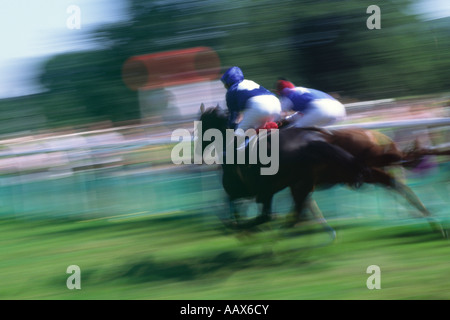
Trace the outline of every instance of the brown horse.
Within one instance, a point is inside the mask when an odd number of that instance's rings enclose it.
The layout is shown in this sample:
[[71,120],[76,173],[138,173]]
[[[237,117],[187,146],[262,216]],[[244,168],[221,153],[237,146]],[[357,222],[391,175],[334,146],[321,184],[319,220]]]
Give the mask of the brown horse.
[[[379,185],[396,192],[403,197],[425,217],[429,220],[430,224],[434,230],[439,231],[446,239],[448,235],[447,231],[443,229],[441,225],[433,219],[431,214],[412,190],[405,184],[395,177],[393,173],[389,169],[396,166],[401,166],[407,169],[411,169],[418,165],[425,156],[432,155],[440,156],[443,155],[450,156],[450,150],[440,150],[420,148],[416,143],[414,148],[408,151],[403,151],[398,148],[395,142],[385,135],[377,131],[358,128],[352,128],[328,130],[323,130],[326,141],[342,148],[354,156],[358,162],[363,164],[370,169],[370,173],[363,176],[366,183]],[[309,204],[309,208],[315,215],[322,216],[316,204],[312,199]],[[294,221],[298,221],[300,218],[301,211],[296,210],[297,217]]]
[[[338,184],[344,184],[357,189],[362,183],[378,184],[399,193],[427,219],[434,230],[438,231],[446,238],[447,233],[438,222],[434,221],[430,213],[411,189],[388,172],[386,168],[398,165],[411,166],[426,154],[449,155],[450,151],[424,150],[414,150],[408,153],[402,152],[390,138],[380,132],[358,128],[329,130],[317,128],[297,128],[289,126],[289,122],[284,122],[278,131],[279,137],[279,169],[276,174],[264,176],[259,173],[260,164],[245,164],[227,163],[223,164],[223,186],[229,197],[231,210],[235,220],[231,225],[239,229],[250,228],[270,220],[272,215],[271,206],[273,195],[289,186],[295,205],[295,212],[290,225],[295,225],[301,218],[304,209],[309,208],[323,224],[333,237],[335,233],[327,224],[316,204],[309,195],[317,188],[328,188]],[[203,131],[214,128],[225,134],[227,127],[227,112],[219,107],[205,109],[202,104],[200,119]],[[263,204],[262,213],[255,218],[241,221],[233,205],[234,201],[240,198],[255,198],[256,202]],[[271,153],[273,141],[269,141],[270,133],[268,133],[266,145]]]

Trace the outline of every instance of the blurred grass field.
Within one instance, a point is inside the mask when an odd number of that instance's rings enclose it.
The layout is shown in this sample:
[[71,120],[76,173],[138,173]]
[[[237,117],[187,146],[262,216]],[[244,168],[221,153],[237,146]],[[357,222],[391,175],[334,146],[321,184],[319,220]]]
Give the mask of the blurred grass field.
[[[316,224],[299,228],[303,233],[290,238],[276,229],[276,222],[253,234],[234,234],[223,228],[213,212],[209,215],[186,212],[173,214],[132,218],[120,220],[105,219],[88,221],[52,220],[37,221],[6,219],[0,220],[1,240],[0,261],[1,282],[0,299],[38,299],[61,300],[93,299],[124,300],[130,299],[165,300],[173,299],[188,300],[249,300],[268,299],[272,300],[333,299],[450,299],[450,279],[448,275],[450,256],[450,242],[433,233],[426,222],[418,219],[403,225],[387,224],[381,219],[366,218],[354,219],[335,219],[328,221],[338,232],[337,242],[322,246],[329,238]],[[381,267],[381,290],[370,290],[366,287],[367,269],[371,264]],[[81,270],[81,290],[69,290],[66,285],[68,265],[78,265]]]

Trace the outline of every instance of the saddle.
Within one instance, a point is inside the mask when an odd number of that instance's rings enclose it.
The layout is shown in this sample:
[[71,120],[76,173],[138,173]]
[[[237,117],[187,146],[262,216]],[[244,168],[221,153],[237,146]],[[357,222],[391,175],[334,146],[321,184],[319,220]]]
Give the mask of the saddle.
[[[293,120],[291,117],[287,117],[285,118],[280,120],[276,122],[275,123],[278,129],[286,128],[292,125],[293,124]],[[314,126],[309,126],[311,127],[306,127],[300,128],[299,126],[299,129],[310,130],[321,132],[328,135],[334,135],[332,131],[326,128],[322,127]]]

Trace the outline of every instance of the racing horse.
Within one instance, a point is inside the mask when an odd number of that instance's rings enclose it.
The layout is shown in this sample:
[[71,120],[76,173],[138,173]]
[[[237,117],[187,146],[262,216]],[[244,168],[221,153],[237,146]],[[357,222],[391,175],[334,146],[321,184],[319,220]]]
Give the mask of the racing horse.
[[[226,224],[236,229],[247,229],[272,220],[272,201],[274,194],[288,187],[294,200],[294,214],[288,226],[292,226],[299,222],[306,208],[310,209],[334,239],[336,233],[327,223],[311,196],[314,190],[329,188],[341,183],[352,188],[359,188],[363,183],[377,184],[397,192],[402,196],[428,220],[432,228],[446,238],[447,233],[426,208],[412,190],[385,169],[397,165],[412,167],[425,155],[450,155],[450,151],[415,149],[408,152],[401,151],[389,137],[377,131],[356,128],[328,130],[315,127],[305,128],[291,127],[289,121],[279,122],[279,140],[274,142],[279,143],[279,171],[272,175],[260,175],[261,164],[233,163],[223,162],[222,185],[228,196],[231,214],[235,221]],[[222,137],[226,136],[228,117],[227,111],[218,106],[205,109],[203,103],[200,108],[200,118],[203,133],[209,129],[216,129],[222,133]],[[241,221],[234,205],[234,200],[252,197],[256,202],[262,204],[262,211],[256,218]],[[265,144],[270,154],[273,142],[269,138],[272,133],[268,132]],[[259,138],[255,144],[260,143]]]

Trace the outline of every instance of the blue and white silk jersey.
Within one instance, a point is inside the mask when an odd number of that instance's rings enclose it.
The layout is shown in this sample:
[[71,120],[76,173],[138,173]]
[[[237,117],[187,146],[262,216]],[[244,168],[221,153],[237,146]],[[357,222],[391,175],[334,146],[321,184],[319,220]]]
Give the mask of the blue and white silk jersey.
[[228,109],[230,113],[229,122],[230,126],[233,126],[238,114],[249,107],[247,103],[250,98],[264,95],[275,96],[272,92],[261,86],[253,81],[244,79],[241,69],[237,67],[232,67],[222,76],[221,81],[227,86],[226,101]]
[[274,96],[274,94],[268,90],[253,81],[249,80],[244,80],[240,82],[233,85],[229,88],[227,92],[226,97],[227,106],[231,114],[233,114],[232,119],[230,117],[230,122],[234,121],[239,113],[243,111],[247,108],[247,101],[251,98],[257,96],[267,95]]
[[310,107],[312,101],[321,99],[336,100],[330,95],[324,92],[314,89],[307,88],[301,87],[297,87],[293,88],[284,88],[281,93],[281,106],[284,111],[295,111],[303,113]]

